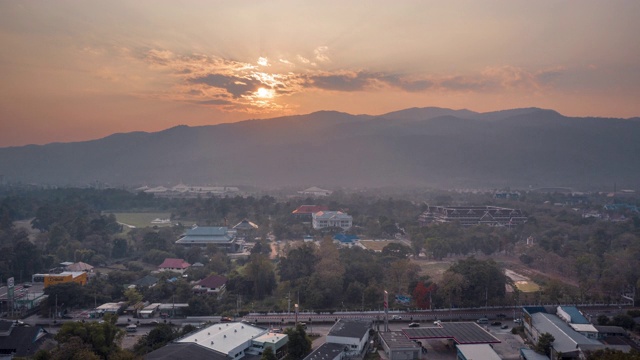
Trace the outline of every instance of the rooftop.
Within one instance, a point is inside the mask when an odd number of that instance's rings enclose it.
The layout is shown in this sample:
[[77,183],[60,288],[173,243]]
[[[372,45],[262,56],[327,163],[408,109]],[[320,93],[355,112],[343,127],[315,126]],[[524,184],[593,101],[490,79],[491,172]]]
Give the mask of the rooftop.
[[339,319],[332,327],[327,335],[329,336],[346,337],[362,339],[368,332],[372,328],[372,323],[370,320],[358,319]]
[[189,267],[190,265],[189,263],[182,259],[170,258],[165,258],[164,262],[160,265],[159,264],[158,268],[170,268],[185,269]]
[[472,322],[460,322],[456,323],[441,323],[440,326],[434,327],[410,328],[402,329],[406,336],[412,340],[421,339],[452,339],[458,344],[479,344],[500,343],[500,341],[477,324]]
[[569,325],[556,316],[551,314],[543,313],[536,313],[532,315],[532,325],[541,333],[547,332],[554,336],[553,348],[557,351],[567,353],[575,351],[578,346],[585,345],[602,345],[599,341],[588,338],[572,329]]
[[327,211],[329,207],[322,205],[301,205],[291,213],[294,214],[312,214],[321,211]]
[[466,345],[457,345],[458,352],[464,356],[464,359],[471,360],[481,359],[484,360],[501,360],[500,356],[499,356],[489,344],[470,344]]
[[391,349],[421,348],[416,342],[409,339],[405,335],[402,331],[391,331],[389,332],[378,332],[381,338],[387,346]]
[[341,344],[328,343],[324,343],[304,358],[304,360],[330,360],[335,359],[338,355],[344,351],[345,345]]
[[201,360],[227,360],[226,356],[218,353],[210,349],[195,343],[171,343],[145,355],[144,360],[173,360],[178,359]]
[[221,286],[226,284],[227,280],[227,278],[223,276],[214,274],[207,277],[199,281],[198,284],[199,285],[203,287],[211,288],[212,289],[221,287]]
[[259,336],[265,334],[267,330],[249,325],[249,324],[237,322],[235,323],[214,324],[194,333],[192,333],[178,340],[179,343],[195,343],[224,354],[227,354],[232,350],[244,343]]

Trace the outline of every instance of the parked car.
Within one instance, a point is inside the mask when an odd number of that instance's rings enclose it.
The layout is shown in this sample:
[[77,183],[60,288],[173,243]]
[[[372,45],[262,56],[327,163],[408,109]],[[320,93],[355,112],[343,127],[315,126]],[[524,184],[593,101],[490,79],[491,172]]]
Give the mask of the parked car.
[[435,320],[433,324],[436,325],[440,325],[441,324],[441,320]]
[[416,322],[413,322],[409,324],[408,327],[412,328],[416,327],[420,327],[420,324]]
[[228,317],[221,317],[220,321],[223,322],[232,322],[233,320],[232,318]]
[[392,320],[402,320],[402,316],[398,315],[393,315],[392,318]]
[[489,318],[481,318],[476,321],[479,324],[487,324],[489,322],[488,319]]
[[495,316],[498,318],[506,318],[506,314],[502,313],[500,313]]
[[501,329],[508,329],[508,325],[505,324],[501,326]]
[[514,319],[513,322],[518,324],[522,324],[522,319],[518,318],[516,319]]
[[495,326],[499,326],[503,324],[499,321],[494,321],[490,323],[492,324],[490,325]]
[[126,329],[127,332],[136,332],[137,330],[137,326],[133,324],[131,324],[127,326]]

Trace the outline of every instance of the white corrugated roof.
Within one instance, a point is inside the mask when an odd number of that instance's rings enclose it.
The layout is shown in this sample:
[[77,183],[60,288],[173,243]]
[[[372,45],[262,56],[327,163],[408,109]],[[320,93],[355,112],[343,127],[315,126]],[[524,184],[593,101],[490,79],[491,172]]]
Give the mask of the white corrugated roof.
[[248,324],[239,322],[237,323],[225,323],[215,324],[180,339],[176,342],[183,343],[194,343],[225,354],[229,355],[229,351],[233,350],[242,344],[268,332],[268,330],[252,326]]

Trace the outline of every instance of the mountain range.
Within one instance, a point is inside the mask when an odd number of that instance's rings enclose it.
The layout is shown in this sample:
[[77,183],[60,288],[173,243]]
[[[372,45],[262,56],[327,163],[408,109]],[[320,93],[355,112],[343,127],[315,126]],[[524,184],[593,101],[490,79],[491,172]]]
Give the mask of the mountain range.
[[197,127],[178,126],[159,132],[120,133],[92,141],[0,148],[0,174],[4,175],[4,181],[69,186],[80,186],[96,182],[119,186],[188,184],[195,185],[228,185],[264,188],[316,186],[353,188],[398,187],[505,187],[520,188],[562,186],[584,189],[610,189],[614,186],[640,188],[640,119],[578,118],[564,116],[552,110],[528,108],[482,113],[431,107],[406,109],[376,116],[324,111],[309,114]]

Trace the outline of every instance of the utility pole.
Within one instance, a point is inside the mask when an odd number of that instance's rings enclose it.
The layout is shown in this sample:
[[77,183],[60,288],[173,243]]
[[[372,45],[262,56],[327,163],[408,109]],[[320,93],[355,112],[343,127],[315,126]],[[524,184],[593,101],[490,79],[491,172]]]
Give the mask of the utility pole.
[[290,291],[289,291],[287,299],[288,303],[288,309],[287,314],[290,314],[291,299],[290,298]]
[[384,331],[387,332],[389,331],[388,322],[388,293],[385,289],[384,294],[384,313],[385,311],[384,318]]

